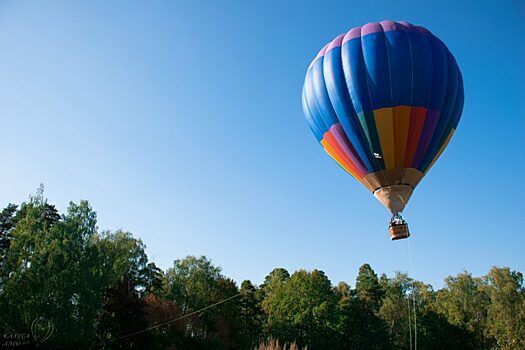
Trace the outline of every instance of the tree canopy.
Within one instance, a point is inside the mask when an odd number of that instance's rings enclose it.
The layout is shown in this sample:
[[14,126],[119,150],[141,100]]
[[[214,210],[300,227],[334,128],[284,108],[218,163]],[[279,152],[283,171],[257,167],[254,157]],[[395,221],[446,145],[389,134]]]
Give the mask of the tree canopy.
[[42,348],[115,349],[281,349],[285,343],[296,349],[409,349],[417,342],[418,349],[525,349],[525,288],[522,274],[505,267],[494,267],[484,276],[476,277],[465,271],[445,279],[444,287],[436,291],[429,285],[400,272],[392,276],[378,275],[368,263],[361,265],[354,285],[342,281],[334,285],[322,270],[299,270],[291,273],[283,268],[274,268],[259,285],[247,279],[238,285],[207,257],[188,256],[174,260],[172,267],[162,270],[147,258],[144,242],[125,231],[100,231],[97,225],[97,215],[86,200],[70,204],[65,213],[60,214],[44,197],[42,189],[27,202],[9,205],[0,212],[0,313],[1,347],[38,345]]

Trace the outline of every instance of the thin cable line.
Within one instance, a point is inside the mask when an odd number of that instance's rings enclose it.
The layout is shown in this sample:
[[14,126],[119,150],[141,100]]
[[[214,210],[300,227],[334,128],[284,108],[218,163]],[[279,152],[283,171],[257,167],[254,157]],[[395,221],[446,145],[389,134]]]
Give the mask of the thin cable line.
[[211,308],[219,305],[235,298],[238,297],[244,293],[240,291],[240,293],[215,303],[207,306],[201,309],[182,316],[176,318],[157,325],[149,327],[145,329],[131,333],[127,335],[122,336],[115,339],[118,340],[123,339],[152,330],[166,325],[180,320],[196,314]]
[[[414,346],[415,350],[417,350],[417,314],[415,296],[415,280],[412,280],[412,298],[414,314]],[[412,261],[411,256],[410,243],[408,239],[407,238],[408,254],[409,258],[410,270],[412,270]]]
[[[412,298],[414,314],[414,349],[417,350],[417,314],[415,298],[415,282],[413,279],[412,284]],[[409,268],[407,271],[408,274],[411,274],[412,270],[412,263],[410,245],[409,241],[409,237],[407,237],[407,248],[409,260]],[[403,200],[402,196],[396,193],[405,206],[406,206],[406,202]],[[412,349],[412,341],[411,339],[410,341],[410,349]],[[411,328],[410,321],[410,315],[409,318],[409,328]],[[408,304],[410,304],[410,300],[407,300]],[[410,313],[410,305],[409,307],[409,315]]]
[[[407,298],[407,310],[408,320],[409,328],[408,326],[409,331],[409,335],[410,347],[409,345],[410,350],[412,350],[412,332],[411,317],[410,298]],[[405,268],[405,270],[407,274],[407,281],[409,284],[409,275],[407,263],[407,250],[406,246],[403,250],[403,257]]]

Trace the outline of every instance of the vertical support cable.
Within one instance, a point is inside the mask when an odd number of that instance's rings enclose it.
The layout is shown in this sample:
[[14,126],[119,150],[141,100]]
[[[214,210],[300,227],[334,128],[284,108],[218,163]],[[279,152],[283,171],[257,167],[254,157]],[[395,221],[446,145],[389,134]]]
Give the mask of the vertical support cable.
[[[412,280],[412,298],[414,317],[414,349],[417,350],[417,312],[416,308],[415,291],[415,280]],[[408,252],[409,258],[409,262],[410,270],[412,270],[412,263],[410,247],[409,239],[407,239]]]

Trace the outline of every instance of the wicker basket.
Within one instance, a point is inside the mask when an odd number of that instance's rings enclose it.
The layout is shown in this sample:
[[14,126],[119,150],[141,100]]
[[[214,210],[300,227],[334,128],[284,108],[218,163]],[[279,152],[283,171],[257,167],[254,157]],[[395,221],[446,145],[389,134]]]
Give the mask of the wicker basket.
[[395,240],[407,238],[410,236],[408,226],[405,222],[404,224],[391,224],[389,228],[390,238],[391,240]]

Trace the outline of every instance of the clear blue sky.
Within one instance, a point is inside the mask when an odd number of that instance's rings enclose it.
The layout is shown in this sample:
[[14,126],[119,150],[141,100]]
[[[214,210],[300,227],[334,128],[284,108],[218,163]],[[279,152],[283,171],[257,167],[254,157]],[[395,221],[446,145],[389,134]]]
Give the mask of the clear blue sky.
[[440,287],[445,276],[467,270],[477,275],[485,274],[493,264],[525,271],[524,156],[525,7],[522,1],[388,1],[74,1],[4,1],[0,3],[0,154],[3,166],[0,175],[0,205],[26,200],[42,181],[48,199],[62,211],[70,200],[88,199],[98,213],[100,229],[127,229],[145,242],[149,256],[164,269],[188,254],[208,256],[237,282],[247,278],[259,283],[273,267],[323,269],[335,284],[342,279],[354,285],[358,266],[367,261],[378,273],[406,269],[406,241],[389,242],[387,230],[389,214],[371,194],[336,165],[323,151],[306,125],[301,108],[301,88],[308,63],[326,42],[354,26],[385,19],[404,20],[426,27],[443,40],[457,59],[465,80],[465,108],[460,126],[447,150],[419,186],[404,214],[414,235],[410,240],[414,277]]

